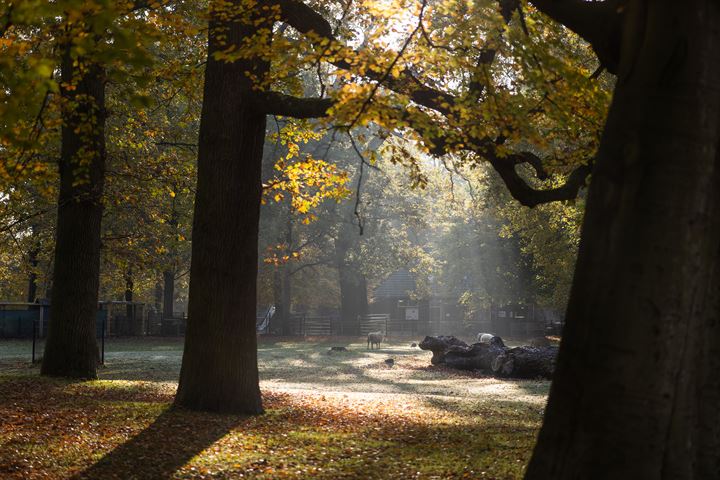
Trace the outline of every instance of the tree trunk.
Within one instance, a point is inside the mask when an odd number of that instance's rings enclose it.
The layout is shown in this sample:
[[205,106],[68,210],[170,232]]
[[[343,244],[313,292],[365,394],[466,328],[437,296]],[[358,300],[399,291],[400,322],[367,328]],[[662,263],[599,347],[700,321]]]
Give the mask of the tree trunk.
[[174,289],[175,275],[174,271],[167,270],[163,272],[163,319],[170,318],[174,318],[174,305],[175,293]]
[[[356,248],[360,238],[358,233],[351,220],[340,226],[337,237],[334,241],[335,264],[338,271],[340,292],[340,318],[344,335],[360,335],[360,318],[368,314],[368,301],[367,282],[362,272],[360,272],[351,258],[351,252]],[[351,219],[353,214],[352,210],[347,209],[342,214]]]
[[[175,276],[178,266],[177,249],[179,214],[176,203],[176,197],[172,197],[170,216],[168,220],[168,224],[172,229],[174,237],[169,247],[169,253],[166,259],[168,266],[163,272],[163,319],[167,319],[174,318],[175,296]],[[174,191],[178,190],[178,186],[174,186]]]
[[720,6],[715,2],[630,2],[625,9],[619,77],[594,169],[565,329],[544,423],[525,478],[532,479],[694,479],[717,478],[720,467],[720,344],[718,294],[720,231],[720,87]]
[[124,299],[126,303],[126,330],[121,334],[134,335],[143,335],[143,321],[141,316],[136,315],[136,305],[133,304],[134,298],[134,287],[133,272],[131,267],[128,267],[125,277],[125,290]]
[[[262,78],[269,66],[256,58],[245,58],[230,62],[215,59],[215,53],[232,45],[241,50],[247,47],[242,43],[267,24],[251,25],[245,20],[234,21],[229,12],[223,22],[217,10],[211,13],[208,60],[206,68],[204,94],[200,131],[197,190],[195,202],[187,332],[176,403],[182,406],[201,410],[255,414],[262,412],[257,366],[256,319],[256,289],[258,253],[258,229],[261,195],[261,170],[266,121],[264,113],[254,110],[249,103],[253,88],[247,72]],[[220,42],[218,32],[226,41]],[[211,8],[220,8],[216,3]]]
[[281,293],[282,303],[284,307],[283,312],[283,335],[291,335],[292,333],[291,317],[292,305],[292,291],[291,278],[288,265],[283,265],[281,272],[281,278],[282,284]]
[[273,323],[276,327],[276,331],[285,336],[293,335],[294,333],[291,322],[291,279],[287,265],[281,265],[275,267],[273,274],[273,296],[275,304],[275,312],[273,316]]
[[[35,303],[37,296],[37,277],[38,255],[40,252],[40,245],[39,241],[35,241],[29,252],[28,259],[29,272],[28,277],[27,302],[30,303]],[[37,237],[37,228],[34,224],[31,228],[31,236],[38,238]]]
[[[133,298],[133,291],[135,288],[135,284],[132,278],[132,268],[128,268],[127,272],[125,272],[125,302],[132,302]],[[130,310],[127,311],[128,316],[130,316]]]
[[160,282],[159,281],[155,283],[154,296],[154,307],[156,312],[160,312],[161,310],[161,306],[163,299],[163,288]]
[[[105,91],[104,70],[98,65],[86,62],[81,58],[72,59],[68,48],[62,63],[62,98],[67,102],[63,109],[62,145],[59,166],[60,182],[50,323],[41,372],[44,375],[62,376],[74,378],[95,378],[98,359],[96,336],[96,318],[98,307],[102,204],[105,164]],[[75,89],[66,88],[71,84]]]
[[341,319],[344,325],[343,330],[343,334],[356,335],[360,335],[360,318],[368,314],[367,287],[366,281],[363,275],[355,270],[351,265],[345,264],[339,265],[339,278],[341,302]]
[[[288,264],[284,263],[275,267],[274,274],[274,295],[276,311],[275,310],[276,325],[280,325],[280,334],[287,336],[294,334],[291,323],[292,291],[290,269]],[[289,204],[281,211],[286,217],[283,231],[278,241],[286,246],[289,252],[291,250],[293,242],[292,215],[291,207]]]

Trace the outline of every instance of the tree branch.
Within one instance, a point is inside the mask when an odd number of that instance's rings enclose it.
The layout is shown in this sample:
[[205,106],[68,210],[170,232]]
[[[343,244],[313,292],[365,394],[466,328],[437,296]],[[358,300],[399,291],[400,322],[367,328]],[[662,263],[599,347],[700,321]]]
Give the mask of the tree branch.
[[306,268],[313,268],[320,265],[329,265],[329,262],[325,261],[319,261],[311,263],[305,264],[304,264],[290,271],[288,275],[291,276],[301,271]]
[[[451,95],[423,84],[413,74],[409,69],[405,68],[400,73],[397,78],[393,76],[387,77],[382,73],[369,70],[364,74],[365,78],[383,83],[383,86],[392,90],[409,96],[414,102],[447,115],[451,114],[451,110],[442,104],[451,104],[455,102],[455,98]],[[329,22],[313,9],[300,0],[276,0],[281,9],[281,19],[300,32],[307,35],[312,32],[317,39],[316,46],[323,49],[328,47],[319,44],[323,40],[337,42]],[[352,64],[343,58],[332,59],[331,64],[340,69],[352,71]],[[353,51],[353,55],[359,55],[358,51]]]
[[296,97],[275,92],[261,92],[254,95],[252,101],[255,106],[258,110],[270,115],[276,115],[300,118],[314,118],[325,117],[328,115],[327,111],[335,103],[333,99],[327,98],[306,98]]
[[[505,138],[453,138],[448,131],[430,132],[424,125],[435,125],[431,118],[429,122],[408,122],[419,134],[432,142],[429,149],[432,155],[441,156],[451,151],[461,143],[464,149],[473,151],[479,156],[488,160],[501,177],[513,197],[522,204],[530,207],[554,201],[575,199],[591,171],[590,165],[583,165],[575,169],[569,176],[565,184],[556,188],[540,190],[533,187],[514,170],[517,164],[526,163],[532,166],[538,178],[544,181],[548,176],[540,158],[531,152],[520,152],[504,157],[497,156],[497,147],[504,143]],[[608,28],[618,32],[619,27],[603,25],[603,21],[619,23],[618,3],[622,0],[609,0],[605,2],[587,2],[580,0],[538,0],[533,2],[539,10],[572,29],[592,43],[597,53],[601,44],[609,41],[607,36]],[[452,116],[454,107],[460,100],[451,94],[423,85],[410,70],[404,68],[398,77],[389,76],[370,70],[363,75],[367,78],[379,82],[386,88],[409,96],[413,102],[447,116]],[[321,41],[336,42],[331,25],[325,18],[300,0],[275,0],[280,7],[282,20],[300,32],[317,39],[317,48],[327,48]],[[518,0],[498,0],[505,22],[510,21],[513,9],[519,8]],[[489,65],[494,61],[496,52],[491,49],[484,49],[478,61],[480,65]],[[338,68],[352,71],[352,64],[343,57],[330,62]],[[609,71],[618,62],[612,63],[612,56],[604,58],[598,53],[599,57]],[[472,85],[477,94],[483,90],[482,84],[476,79]],[[358,198],[355,207],[355,212],[359,219]],[[426,113],[416,109],[415,114],[426,115]],[[364,162],[360,163],[361,181]],[[411,112],[405,111],[404,116],[409,117]],[[422,29],[422,17],[418,28]],[[360,227],[362,235],[362,221]]]
[[531,187],[515,170],[517,163],[513,161],[509,162],[494,155],[486,155],[487,159],[500,176],[513,197],[523,205],[531,208],[537,205],[556,201],[571,200],[576,198],[580,189],[585,186],[587,177],[591,174],[591,165],[582,165],[573,170],[562,186],[550,189],[540,190]]

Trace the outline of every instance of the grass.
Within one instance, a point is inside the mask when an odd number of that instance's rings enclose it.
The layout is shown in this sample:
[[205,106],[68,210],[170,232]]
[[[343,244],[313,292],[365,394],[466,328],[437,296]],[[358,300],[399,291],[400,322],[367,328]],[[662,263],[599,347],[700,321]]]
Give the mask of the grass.
[[[507,381],[430,366],[430,353],[409,346],[410,341],[384,344],[382,350],[369,352],[356,339],[303,341],[287,340],[262,341],[258,349],[262,391],[267,414],[255,417],[201,413],[171,408],[182,351],[182,341],[171,339],[112,339],[107,342],[106,363],[95,382],[74,382],[39,377],[24,352],[28,342],[0,342],[0,479],[66,478],[129,479],[161,478],[198,479],[232,478],[407,479],[482,478],[519,479],[529,458],[542,417],[548,386],[546,381]],[[327,354],[330,345],[347,346],[348,352]],[[393,358],[396,364],[390,368],[383,360]]]

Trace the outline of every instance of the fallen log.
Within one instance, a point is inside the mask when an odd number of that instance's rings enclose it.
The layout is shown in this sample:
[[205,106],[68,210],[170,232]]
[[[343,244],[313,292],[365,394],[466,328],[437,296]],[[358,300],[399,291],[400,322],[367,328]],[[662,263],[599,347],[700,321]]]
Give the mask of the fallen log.
[[480,370],[491,374],[493,362],[496,357],[505,353],[506,347],[490,343],[475,343],[468,347],[451,347],[444,356],[444,364],[450,367],[462,370]]
[[451,347],[469,347],[466,343],[453,336],[439,336],[433,337],[427,336],[420,342],[419,347],[424,350],[432,351],[433,355],[430,362],[434,365],[438,365],[444,363],[445,355]]
[[496,376],[518,378],[535,378],[539,377],[551,379],[554,372],[558,349],[556,346],[540,347],[523,346],[508,349],[503,353],[495,358],[492,363],[492,371]]
[[535,347],[527,346],[511,348],[505,347],[500,337],[496,337],[499,341],[488,343],[477,343],[469,345],[453,336],[443,336],[431,337],[427,336],[419,345],[420,349],[432,351],[433,356],[430,362],[434,365],[443,365],[462,370],[478,370],[501,377],[522,378],[551,378],[554,371],[558,348],[554,346],[544,347]]

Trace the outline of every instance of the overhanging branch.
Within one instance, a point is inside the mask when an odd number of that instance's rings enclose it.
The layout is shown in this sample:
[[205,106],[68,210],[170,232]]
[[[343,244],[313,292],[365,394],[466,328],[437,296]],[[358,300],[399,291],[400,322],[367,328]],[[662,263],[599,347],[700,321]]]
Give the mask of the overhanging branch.
[[254,95],[252,100],[255,108],[269,115],[277,115],[298,118],[318,118],[328,116],[327,110],[332,107],[335,102],[330,98],[308,98],[296,97],[275,92],[262,92]]
[[[381,82],[384,87],[399,93],[408,95],[413,102],[447,115],[452,113],[448,105],[454,104],[456,100],[454,96],[425,85],[406,67],[396,76],[385,77],[383,73],[370,70],[364,73],[365,77],[371,80]],[[328,48],[319,43],[324,40],[333,43],[338,41],[333,34],[332,26],[325,18],[303,2],[296,0],[276,0],[281,9],[281,19],[303,34],[315,33],[312,37],[317,39],[317,47],[323,49]],[[337,58],[328,62],[336,67],[345,70],[353,70],[352,64],[343,58]],[[360,55],[360,52],[353,51],[353,55]]]
[[[410,122],[410,126],[431,141],[430,154],[440,156],[459,148],[472,151],[488,161],[499,174],[513,197],[525,206],[533,207],[539,204],[576,198],[579,191],[585,184],[592,168],[588,165],[577,167],[568,177],[564,185],[550,189],[536,189],[517,173],[516,166],[521,163],[531,164],[539,180],[547,179],[548,175],[539,157],[531,152],[520,152],[502,157],[496,154],[498,146],[504,143],[503,139],[453,137],[449,130],[429,132],[423,125],[434,125],[436,122]],[[600,45],[608,41],[608,26],[602,24],[603,20],[618,22],[617,0],[599,2],[538,0],[533,2],[537,8],[576,32],[592,43],[597,52]],[[364,74],[366,78],[382,83],[383,87],[408,96],[415,103],[449,117],[453,115],[453,107],[461,101],[451,94],[426,86],[409,69],[405,69],[397,76],[384,76],[380,73],[369,71]],[[321,41],[336,42],[331,25],[325,18],[300,0],[276,0],[280,7],[282,20],[300,32],[318,40],[317,48],[327,48]],[[518,0],[500,0],[499,4],[506,22],[510,20],[513,9],[518,8]],[[479,59],[480,64],[490,65],[495,58],[495,52],[488,48]],[[329,62],[338,68],[352,71],[352,64],[343,57]],[[310,101],[318,109],[316,101],[329,101],[323,113],[333,104],[331,99],[293,99],[292,102]],[[269,97],[266,104],[279,106],[290,105],[291,101],[285,97],[283,102]],[[604,58],[597,54],[610,72],[612,67],[612,56]],[[272,112],[295,117],[294,109],[287,107],[286,113]],[[474,89],[482,92],[482,85],[478,82]],[[611,31],[617,31],[617,27],[611,25]],[[422,116],[427,114],[420,111],[415,111]],[[595,4],[588,9],[584,8],[589,4]],[[410,112],[404,112],[407,120]]]
[[499,158],[493,155],[486,155],[487,159],[500,176],[513,197],[523,205],[531,208],[541,204],[557,201],[576,199],[580,189],[586,185],[586,180],[591,172],[591,167],[587,165],[581,165],[572,171],[562,186],[550,189],[536,189],[529,185],[517,172],[515,168],[517,164],[515,161],[508,161],[504,158]]

